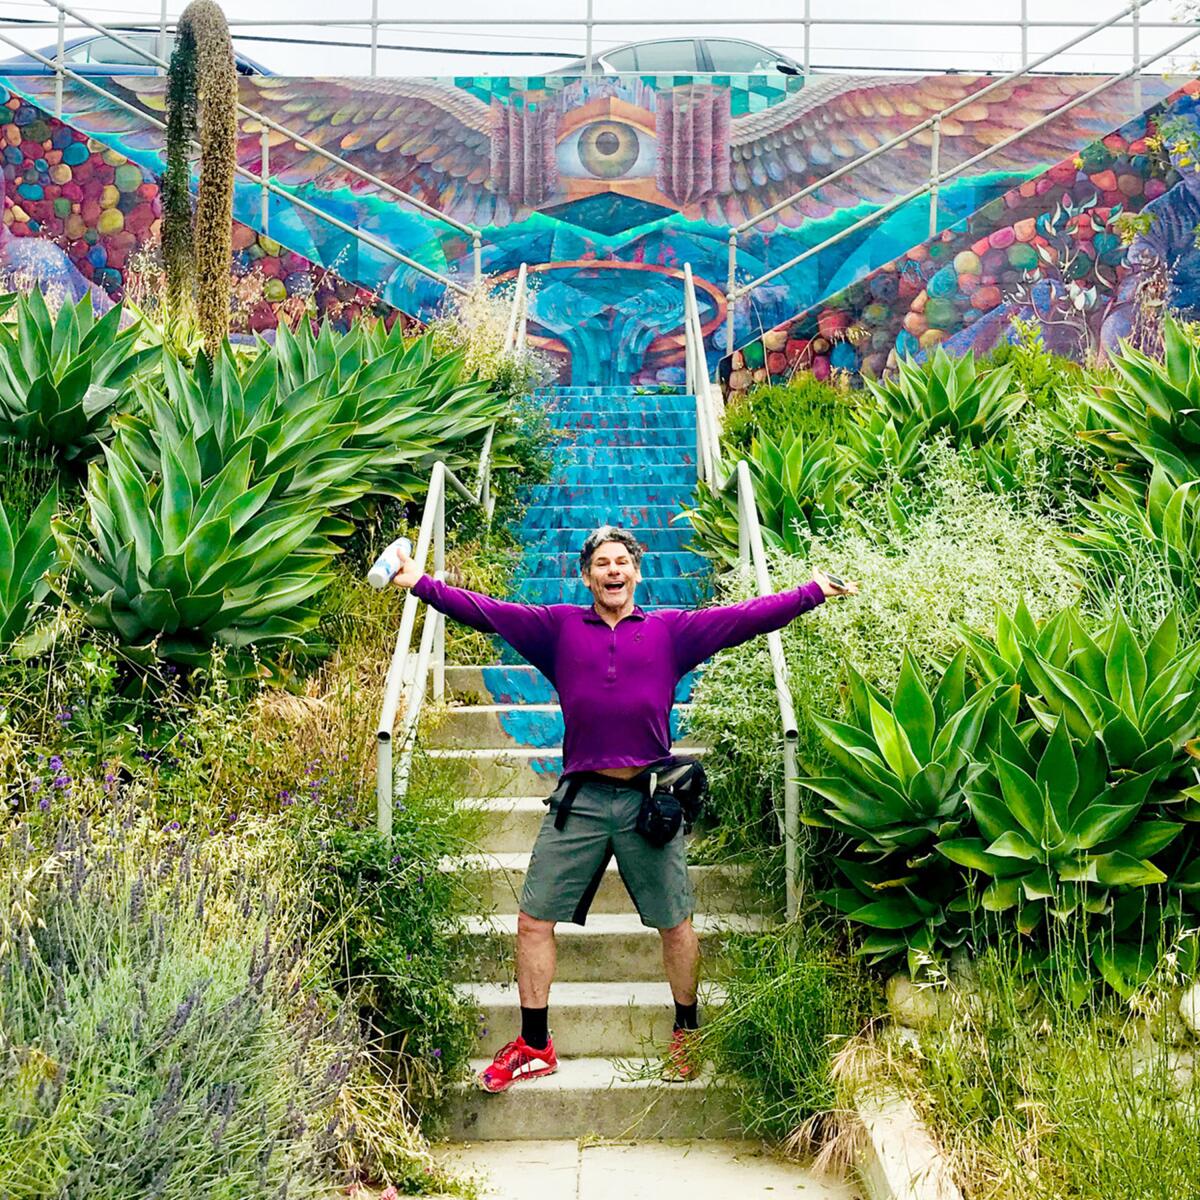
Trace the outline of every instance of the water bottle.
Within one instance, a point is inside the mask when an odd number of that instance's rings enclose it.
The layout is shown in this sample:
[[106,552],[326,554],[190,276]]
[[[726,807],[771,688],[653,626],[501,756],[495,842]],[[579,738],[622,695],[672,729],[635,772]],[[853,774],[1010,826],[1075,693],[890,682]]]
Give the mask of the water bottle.
[[412,543],[407,537],[401,537],[390,544],[377,559],[368,572],[367,581],[375,589],[385,589],[400,569],[401,559],[412,557]]

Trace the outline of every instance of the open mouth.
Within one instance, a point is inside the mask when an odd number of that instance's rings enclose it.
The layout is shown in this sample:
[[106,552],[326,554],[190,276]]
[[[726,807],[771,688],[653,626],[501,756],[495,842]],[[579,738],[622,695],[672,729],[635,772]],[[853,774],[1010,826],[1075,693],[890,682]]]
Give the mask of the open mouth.
[[606,592],[613,594],[622,590],[625,585],[623,581],[621,582],[609,582],[604,585]]

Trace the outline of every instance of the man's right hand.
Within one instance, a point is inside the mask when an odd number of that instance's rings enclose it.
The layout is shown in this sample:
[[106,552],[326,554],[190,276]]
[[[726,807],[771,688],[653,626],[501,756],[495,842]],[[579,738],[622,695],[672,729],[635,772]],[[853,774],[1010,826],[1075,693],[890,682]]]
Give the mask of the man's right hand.
[[395,585],[404,589],[411,588],[423,576],[424,572],[418,568],[414,558],[409,557],[401,559],[400,568],[390,581]]

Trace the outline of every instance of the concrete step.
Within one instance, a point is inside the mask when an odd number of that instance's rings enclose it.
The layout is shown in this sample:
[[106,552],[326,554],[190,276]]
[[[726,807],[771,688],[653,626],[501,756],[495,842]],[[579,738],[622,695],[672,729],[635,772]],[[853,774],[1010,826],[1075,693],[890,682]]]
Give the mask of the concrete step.
[[672,484],[694,489],[697,479],[695,467],[683,464],[588,464],[574,463],[569,465],[556,466],[551,477],[551,484],[559,486],[589,485],[602,483],[621,486],[632,485],[653,485]]
[[[670,1039],[675,1013],[669,984],[664,980],[614,983],[554,983],[550,998],[550,1025],[557,1053],[573,1056],[640,1056],[651,1052],[651,1046],[665,1045]],[[461,984],[458,988],[480,1007],[482,1019],[477,1029],[477,1052],[481,1055],[494,1054],[497,1047],[513,1037],[520,1027],[520,1003],[516,984]],[[714,985],[702,985],[700,994],[701,1018],[724,1003],[724,990]]]
[[[454,696],[475,697],[469,702],[515,705],[557,703],[557,696],[551,684],[536,668],[526,665],[488,665],[446,666],[446,686]],[[698,673],[690,673],[677,684],[675,698],[677,703],[687,703]]]
[[629,410],[656,411],[670,411],[695,414],[695,397],[686,395],[586,394],[561,395],[544,401],[543,406],[548,413],[555,414],[582,412],[612,413]]
[[[655,980],[663,977],[661,939],[657,931],[643,926],[638,915],[627,913],[589,915],[585,927],[563,922],[556,926],[557,956],[556,982],[621,982]],[[465,919],[468,948],[463,957],[464,970],[471,972],[471,982],[511,982],[515,977],[513,959],[517,913],[500,913],[489,916],[470,916]],[[727,931],[748,932],[767,928],[773,922],[760,915],[728,914],[717,918],[698,913],[693,919],[704,954],[715,955]]]
[[557,506],[577,504],[593,507],[625,506],[639,508],[648,504],[678,505],[692,500],[695,479],[668,483],[651,483],[647,479],[623,483],[611,482],[595,476],[584,483],[568,485],[558,484],[534,485],[524,490],[522,498],[529,506]]
[[[503,795],[512,796],[549,795],[562,772],[562,751],[537,748],[430,748],[425,753],[431,758],[457,761],[461,768],[460,786],[464,795]],[[702,756],[706,751],[701,747],[678,745],[673,748],[674,754]]]
[[[705,1077],[682,1085],[629,1079],[630,1070],[644,1066],[638,1062],[626,1065],[611,1058],[561,1058],[558,1073],[519,1083],[500,1095],[485,1094],[474,1082],[458,1085],[449,1103],[447,1137],[453,1141],[533,1140],[592,1136],[615,1139],[728,1137],[740,1132],[731,1091],[711,1084]],[[476,1075],[492,1060],[488,1057],[470,1063]]]
[[[578,580],[579,568],[579,551],[550,554],[534,548],[527,551],[520,567],[520,578],[545,576]],[[694,552],[660,552],[654,554],[653,560],[645,559],[644,566],[653,566],[655,575],[670,578],[681,578],[689,576],[707,575],[710,565],[708,560]]]
[[553,427],[557,430],[569,430],[674,429],[685,428],[694,432],[696,425],[694,408],[670,410],[626,406],[608,411],[585,407],[570,409],[547,409]]
[[[533,576],[522,580],[511,593],[513,599],[529,603],[544,604],[591,604],[592,595],[577,578],[557,576]],[[635,602],[643,608],[649,605],[685,607],[691,608],[699,605],[706,591],[699,580],[653,575],[644,578],[637,584]],[[647,558],[647,565],[657,562]]]
[[694,427],[663,425],[644,425],[616,426],[557,429],[553,431],[562,435],[562,441],[556,450],[560,451],[571,445],[582,447],[675,447],[675,461],[684,447],[696,450],[696,431]]
[[660,392],[658,388],[629,383],[623,384],[587,385],[578,384],[562,385],[549,385],[534,389],[530,395],[544,399],[559,396],[584,395],[639,395],[644,396],[667,395],[684,395],[682,386],[670,386],[666,392]]
[[[585,540],[600,522],[587,525],[579,524],[573,527],[546,527],[525,531],[523,538],[527,545],[533,546],[545,553],[578,553]],[[662,551],[673,553],[684,552],[694,535],[690,525],[682,520],[673,525],[665,527],[642,526],[635,529],[638,540],[649,555]],[[644,559],[643,565],[648,569],[653,563]]]
[[[531,508],[524,513],[519,525],[524,540],[528,541],[542,530],[562,528],[583,528],[590,532],[602,524],[619,525],[640,534],[644,530],[669,528],[671,519],[682,512],[679,504],[647,504],[634,506],[627,503],[597,504],[579,503]],[[686,519],[681,517],[674,525],[691,533]]]
[[[506,914],[517,912],[531,856],[528,848],[518,852],[494,852],[489,848],[487,853],[473,854],[457,860],[461,881],[478,900],[482,911]],[[745,868],[732,864],[690,865],[689,873],[699,909],[706,912],[747,913],[759,910],[761,903],[749,890],[749,873]],[[615,859],[609,862],[589,913],[635,913],[635,907],[621,879]],[[445,869],[452,869],[453,864],[446,864]]]
[[[431,710],[424,737],[426,746],[466,748],[470,747],[561,748],[564,735],[564,723],[561,707],[555,704],[520,705],[500,704],[496,705],[463,705],[444,710]],[[681,707],[672,710],[672,737],[682,737],[687,717],[687,708]]]
[[575,465],[635,466],[639,464],[676,466],[683,465],[695,470],[694,441],[687,443],[628,445],[601,445],[572,441],[563,442],[554,449],[552,459],[554,466]]

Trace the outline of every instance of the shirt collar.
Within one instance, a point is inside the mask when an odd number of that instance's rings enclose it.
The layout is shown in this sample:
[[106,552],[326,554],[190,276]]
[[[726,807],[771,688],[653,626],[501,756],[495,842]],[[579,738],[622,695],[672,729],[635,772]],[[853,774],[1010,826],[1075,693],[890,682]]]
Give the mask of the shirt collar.
[[[606,624],[602,617],[598,614],[593,606],[588,606],[585,611],[583,619],[587,622],[602,624]],[[640,606],[635,605],[633,609],[623,620],[635,618],[641,620],[645,620],[646,614]]]

